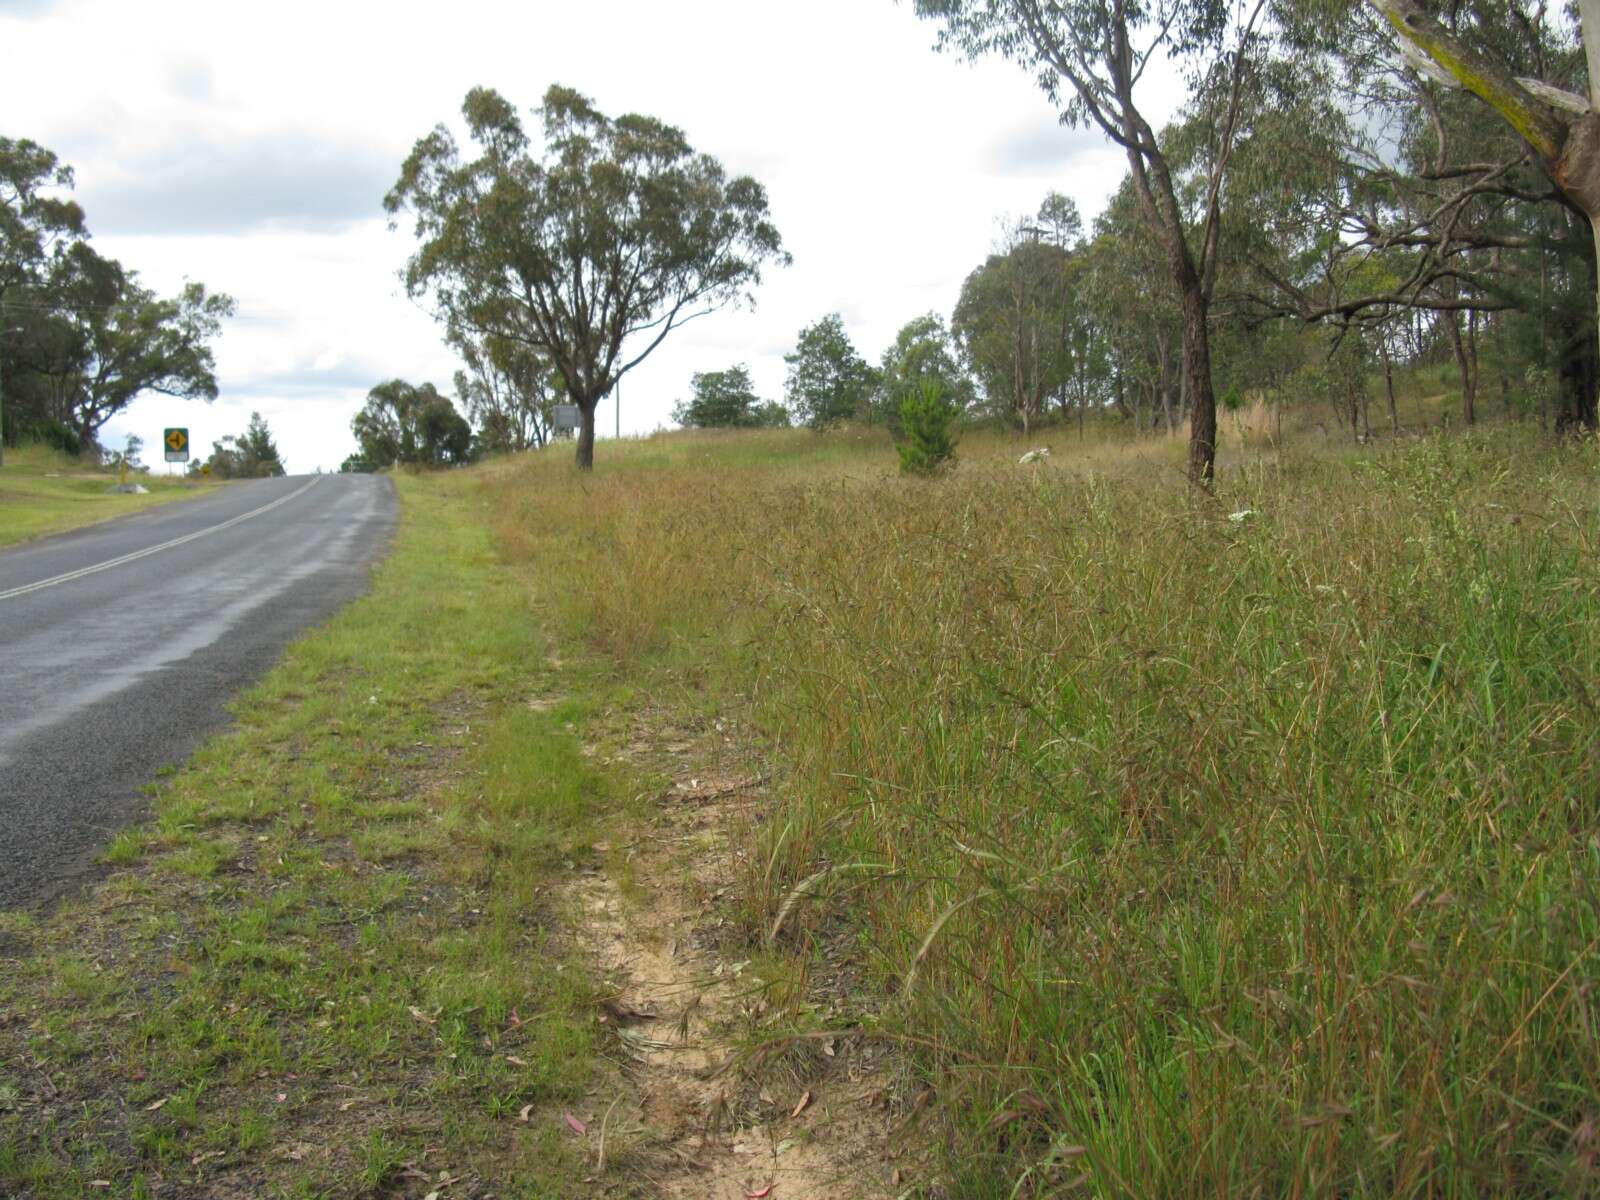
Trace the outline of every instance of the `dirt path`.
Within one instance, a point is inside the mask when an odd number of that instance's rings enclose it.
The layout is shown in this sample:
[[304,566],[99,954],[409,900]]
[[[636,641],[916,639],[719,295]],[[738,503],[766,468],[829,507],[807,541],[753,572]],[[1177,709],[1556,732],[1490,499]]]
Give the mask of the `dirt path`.
[[808,1037],[750,1071],[738,1052],[762,1043],[771,991],[718,911],[735,877],[736,840],[730,837],[766,799],[751,775],[719,774],[681,778],[655,801],[653,818],[628,845],[606,846],[607,866],[573,880],[567,898],[610,996],[603,1019],[615,1027],[629,1087],[600,1119],[629,1159],[616,1170],[642,1195],[703,1200],[861,1200],[895,1193],[900,1178],[892,1157],[890,1106],[882,1063],[871,1050],[846,1038]]

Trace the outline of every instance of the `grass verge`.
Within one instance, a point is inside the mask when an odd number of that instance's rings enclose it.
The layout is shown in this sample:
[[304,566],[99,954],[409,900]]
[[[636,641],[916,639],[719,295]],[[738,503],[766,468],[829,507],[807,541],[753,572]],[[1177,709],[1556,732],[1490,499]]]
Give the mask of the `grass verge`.
[[780,801],[751,835],[743,889],[750,933],[777,928],[779,951],[845,953],[870,988],[853,992],[851,1023],[914,1048],[951,1194],[979,1198],[1057,1195],[1573,1195],[1596,1189],[1600,1144],[1600,1041],[1594,997],[1600,949],[1600,499],[1595,445],[1552,446],[1517,428],[1327,452],[1311,437],[1279,452],[1228,452],[1215,497],[1197,500],[1178,484],[1167,445],[1105,444],[1023,471],[1014,441],[968,439],[958,471],[935,482],[899,479],[884,439],[792,433],[661,438],[615,449],[586,480],[549,455],[501,470],[497,530],[509,553],[545,580],[569,629],[622,662],[723,700],[742,692],[781,770]]
[[393,554],[375,573],[370,594],[291,647],[284,661],[236,704],[237,724],[153,789],[151,820],[121,832],[107,851],[110,878],[48,914],[0,913],[0,1194],[13,1197],[388,1196],[493,1192],[500,1197],[576,1195],[583,1170],[562,1115],[592,1081],[595,1027],[589,984],[543,902],[550,874],[589,859],[592,828],[614,805],[617,783],[580,752],[580,737],[614,693],[578,664],[561,668],[562,697],[528,703],[558,682],[525,592],[491,552],[477,483],[462,475],[399,478],[403,515]]
[[0,548],[140,511],[153,506],[204,494],[217,486],[157,473],[132,478],[150,490],[145,495],[111,494],[106,490],[117,482],[116,474],[94,467],[88,467],[68,456],[37,445],[6,448],[4,466],[0,468]]

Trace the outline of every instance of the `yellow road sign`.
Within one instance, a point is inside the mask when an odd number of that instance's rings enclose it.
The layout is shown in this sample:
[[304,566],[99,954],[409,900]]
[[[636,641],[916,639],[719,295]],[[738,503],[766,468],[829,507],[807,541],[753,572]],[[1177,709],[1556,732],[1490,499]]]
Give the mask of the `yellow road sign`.
[[189,436],[186,428],[169,428],[164,430],[163,441],[165,448],[165,462],[187,462],[189,458]]

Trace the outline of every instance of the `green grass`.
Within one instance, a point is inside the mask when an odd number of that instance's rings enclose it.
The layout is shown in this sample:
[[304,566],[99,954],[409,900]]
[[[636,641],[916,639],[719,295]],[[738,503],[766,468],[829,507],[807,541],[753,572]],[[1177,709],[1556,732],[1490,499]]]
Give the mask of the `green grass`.
[[[902,479],[882,431],[675,435],[603,446],[592,477],[572,472],[568,448],[437,477],[401,477],[404,525],[370,596],[306,639],[238,705],[239,725],[155,789],[152,818],[109,843],[109,881],[51,915],[0,914],[0,1195],[75,1197],[103,1178],[113,1194],[422,1195],[442,1169],[509,1196],[584,1194],[587,1170],[559,1120],[604,1071],[585,973],[548,906],[552,880],[593,861],[601,821],[636,822],[618,718],[641,704],[756,725],[774,779],[771,809],[755,814],[727,866],[749,958],[799,1031],[846,1027],[896,1046],[921,1098],[899,1115],[939,1162],[906,1186],[960,1197],[1266,1195],[1579,1195],[1597,1190],[1600,1066],[1593,988],[1600,975],[1600,622],[1600,450],[1510,426],[1355,447],[1296,410],[1280,444],[1247,422],[1225,422],[1215,496],[1186,491],[1181,439],[1133,439],[1115,425],[967,436],[948,478]],[[1410,379],[1407,424],[1450,407]],[[1052,445],[1045,467],[1018,468],[1021,449]]]
[[573,632],[664,693],[757,718],[778,774],[779,800],[748,842],[742,900],[753,939],[785,913],[778,947],[865,982],[839,1020],[904,1046],[933,1099],[921,1135],[942,1151],[945,1186],[957,1197],[1219,1195],[1569,1196],[1600,1191],[1600,1036],[1593,987],[1600,974],[1600,496],[1596,445],[1548,443],[1523,426],[1357,448],[1296,419],[1282,448],[1226,423],[1216,495],[1191,496],[1180,481],[1181,444],[1093,430],[1082,453],[1060,428],[1048,467],[1017,469],[1018,441],[969,436],[949,479],[899,479],[886,438],[778,433],[741,438],[682,435],[605,448],[592,478],[575,478],[563,450],[495,468],[498,537]]
[[159,464],[149,475],[130,477],[150,489],[146,495],[110,494],[107,490],[119,481],[113,472],[90,466],[42,446],[6,447],[4,465],[0,467],[0,547],[133,513],[156,505],[204,494],[216,486],[164,475]]
[[[587,862],[595,824],[616,809],[622,783],[577,751],[617,696],[605,679],[571,663],[554,673],[547,638],[520,583],[495,560],[483,522],[479,485],[460,475],[399,478],[403,519],[392,556],[375,574],[371,594],[292,647],[281,665],[236,704],[237,724],[154,789],[151,820],[118,833],[105,854],[110,879],[48,915],[0,915],[0,1194],[38,1199],[96,1194],[90,1181],[109,1180],[109,1195],[420,1196],[442,1171],[506,1197],[581,1194],[584,1170],[559,1115],[595,1081],[595,1024],[589,980],[549,906],[550,881],[574,861]],[[558,687],[573,698],[543,712],[526,702]]]

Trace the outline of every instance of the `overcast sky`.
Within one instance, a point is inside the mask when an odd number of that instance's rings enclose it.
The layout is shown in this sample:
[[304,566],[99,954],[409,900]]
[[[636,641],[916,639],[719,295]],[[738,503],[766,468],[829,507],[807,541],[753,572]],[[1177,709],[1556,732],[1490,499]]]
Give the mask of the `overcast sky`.
[[[528,110],[554,81],[588,94],[604,113],[644,112],[683,127],[692,145],[764,183],[793,266],[768,270],[754,309],[724,311],[677,331],[621,385],[623,434],[665,427],[693,372],[748,363],[764,398],[781,398],[786,353],[803,325],[837,310],[861,353],[874,362],[904,322],[930,309],[948,317],[965,276],[995,245],[998,218],[1032,213],[1050,188],[1068,193],[1091,220],[1120,180],[1125,160],[1096,134],[1060,127],[1047,101],[1021,69],[999,60],[974,66],[932,49],[937,28],[891,0],[522,0],[455,0],[451,4],[281,0],[273,5],[176,0],[0,0],[0,134],[38,140],[72,165],[95,244],[166,293],[190,277],[237,298],[240,310],[217,345],[221,397],[213,406],[146,396],[106,428],[108,446],[134,431],[154,448],[164,425],[188,425],[198,450],[263,412],[292,471],[334,468],[354,448],[348,424],[370,386],[395,376],[448,388],[456,364],[428,313],[406,297],[397,275],[413,245],[409,228],[390,231],[380,201],[413,143],[439,121],[455,124],[467,89],[486,84]],[[1178,96],[1147,95],[1148,115],[1165,119]],[[613,432],[612,413],[602,410],[601,434]]]

